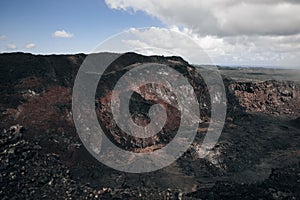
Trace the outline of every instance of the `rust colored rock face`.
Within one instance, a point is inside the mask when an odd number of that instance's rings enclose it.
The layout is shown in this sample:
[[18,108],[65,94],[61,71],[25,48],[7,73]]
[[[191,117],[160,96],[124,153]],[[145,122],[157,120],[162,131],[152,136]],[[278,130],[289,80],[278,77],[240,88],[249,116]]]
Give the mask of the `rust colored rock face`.
[[263,81],[265,82],[249,83],[238,82],[236,83],[232,83],[229,87],[234,94],[239,100],[240,105],[250,112],[257,112],[276,115],[283,115],[298,116],[300,111],[300,90],[299,86],[293,82],[289,81],[284,82],[282,81]]
[[[162,84],[158,83],[142,85],[138,90],[134,92],[130,101],[130,110],[131,116],[125,116],[128,118],[132,118],[135,123],[146,126],[150,122],[150,118],[148,116],[149,109],[153,104],[158,104],[166,110],[167,118],[166,123],[162,130],[156,135],[152,137],[143,139],[134,137],[127,134],[118,127],[114,120],[110,106],[112,90],[114,90],[114,84],[129,70],[147,63],[163,64],[176,70],[185,76],[193,87],[198,99],[201,100],[200,104],[200,108],[204,107],[205,104],[207,108],[209,108],[210,102],[210,97],[204,81],[201,76],[194,67],[190,65],[180,58],[176,57],[161,57],[155,56],[147,57],[131,53],[129,53],[122,56],[108,67],[102,79],[100,79],[98,86],[100,86],[96,94],[98,101],[97,111],[99,118],[99,120],[105,130],[107,135],[118,145],[129,150],[136,151],[145,151],[145,149],[154,149],[150,146],[158,145],[163,146],[168,143],[174,136],[180,125],[181,119],[181,114],[178,108],[178,104],[176,95],[170,91],[171,90]],[[210,119],[208,109],[204,110],[203,109],[198,117],[199,119],[201,115],[202,121]],[[122,91],[115,91],[119,97],[131,91],[129,88]],[[196,120],[193,111],[189,110],[190,114],[189,113],[190,118],[185,120]],[[188,104],[190,98],[188,94],[186,94],[186,101]],[[122,63],[126,63],[126,66],[121,67]],[[174,82],[176,81],[176,77],[172,77]],[[161,116],[155,116],[159,119]]]

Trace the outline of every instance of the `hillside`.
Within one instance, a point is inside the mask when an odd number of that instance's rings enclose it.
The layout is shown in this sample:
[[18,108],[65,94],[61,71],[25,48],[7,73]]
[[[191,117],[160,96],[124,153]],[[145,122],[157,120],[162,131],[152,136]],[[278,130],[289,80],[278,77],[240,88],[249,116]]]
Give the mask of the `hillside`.
[[[207,86],[195,66],[190,65],[180,57],[145,56],[133,53],[126,53],[111,64],[98,85],[95,101],[98,119],[106,134],[114,144],[129,151],[140,152],[154,151],[164,146],[173,139],[180,123],[180,113],[177,108],[169,105],[165,102],[171,99],[167,96],[168,90],[160,85],[151,84],[132,95],[130,111],[136,124],[149,124],[148,110],[151,105],[162,103],[167,109],[167,122],[163,130],[155,136],[144,139],[129,136],[115,125],[109,105],[112,90],[116,81],[129,70],[142,63],[155,63],[167,65],[184,75],[192,86],[200,103],[199,107],[201,120],[196,137],[188,151],[171,165],[158,171],[141,174],[125,173],[107,167],[91,156],[79,138],[75,128],[72,116],[72,91],[76,74],[87,55],[82,54],[72,55],[36,55],[20,53],[0,54],[0,165],[0,199],[12,199],[15,195],[21,199],[41,198],[68,198],[83,199],[87,198],[120,199],[162,199],[167,197],[171,199],[227,198],[231,197],[251,199],[259,197],[265,199],[284,199],[300,198],[299,188],[300,174],[300,78],[291,70],[256,69],[220,68],[226,91],[227,101],[227,114],[224,128],[217,144],[205,158],[199,157],[201,143],[206,132],[211,118],[211,102]],[[193,120],[193,111],[188,109],[189,121]],[[206,70],[207,66],[197,66]],[[156,97],[159,92],[164,97]],[[146,92],[152,89],[155,93]],[[186,103],[190,102],[187,95]]]

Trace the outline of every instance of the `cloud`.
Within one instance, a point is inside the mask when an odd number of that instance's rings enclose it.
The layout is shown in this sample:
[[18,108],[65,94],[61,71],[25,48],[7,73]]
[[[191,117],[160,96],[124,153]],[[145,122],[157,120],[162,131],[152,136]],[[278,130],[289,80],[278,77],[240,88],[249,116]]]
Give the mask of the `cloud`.
[[[179,55],[185,58],[188,52],[186,50],[194,49],[195,43],[187,37],[177,32],[172,31],[168,29],[155,27],[152,27],[148,29],[139,29],[131,28],[121,41],[124,44],[133,50],[140,53],[147,55],[151,55],[155,54],[168,56],[173,54]],[[188,57],[191,58],[191,56]]]
[[0,42],[2,40],[6,40],[7,38],[7,36],[5,35],[0,35]]
[[12,44],[8,44],[7,47],[7,49],[12,50],[16,49],[18,47],[16,45],[11,43]]
[[[110,0],[106,0],[106,4],[112,9],[124,10],[130,12],[142,11],[149,15],[158,19],[170,30],[174,30],[187,35],[192,38],[198,45],[202,47],[215,63],[225,64],[242,64],[286,66],[299,66],[300,60],[300,16],[294,13],[300,13],[300,1],[296,0],[212,0],[209,1],[201,0],[179,1],[175,3],[171,0]],[[168,34],[161,34],[164,32],[153,29],[148,31],[147,36],[143,33],[138,34],[151,38],[152,42],[162,47],[166,45],[174,45],[179,47],[183,45],[180,40],[174,40],[165,38]],[[139,45],[146,41],[142,40],[138,41],[127,41],[127,43]],[[156,35],[154,32],[160,32]],[[190,49],[190,53],[194,52]]]
[[289,36],[237,36],[223,37],[213,36],[200,36],[187,29],[182,30],[177,27],[167,28],[161,28],[153,27],[146,29],[141,29],[131,28],[128,32],[114,38],[111,45],[107,44],[102,45],[103,49],[98,49],[98,51],[104,51],[123,52],[122,50],[131,49],[136,52],[148,55],[176,55],[181,56],[189,62],[196,64],[204,64],[247,65],[263,65],[272,66],[293,67],[298,65],[300,54],[300,34]]
[[195,33],[203,35],[215,35],[219,36],[238,35],[291,35],[300,33],[300,15],[294,15],[300,12],[300,2],[295,0],[285,1],[281,0],[213,0],[209,1],[205,0],[200,0],[180,1],[175,4],[173,0],[141,0],[137,1],[133,0],[106,0],[107,5],[113,9],[129,10],[138,11],[143,11],[152,16],[156,17],[169,26],[175,25],[181,27],[185,27],[191,30]]
[[37,46],[33,43],[28,43],[28,45],[27,43],[25,47],[28,49],[32,49],[36,47]]
[[52,37],[59,38],[70,38],[74,37],[74,34],[70,33],[71,32],[67,32],[64,30],[59,30],[55,31],[52,35]]

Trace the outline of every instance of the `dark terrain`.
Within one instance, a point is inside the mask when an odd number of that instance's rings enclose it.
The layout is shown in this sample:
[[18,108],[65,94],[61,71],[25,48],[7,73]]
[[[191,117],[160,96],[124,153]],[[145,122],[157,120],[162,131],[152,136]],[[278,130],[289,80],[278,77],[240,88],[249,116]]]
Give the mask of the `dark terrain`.
[[[0,187],[0,199],[91,199],[95,198],[106,199],[300,199],[300,77],[299,70],[289,70],[253,68],[234,68],[218,67],[223,77],[228,102],[226,122],[218,143],[205,158],[199,157],[203,137],[207,131],[211,104],[206,84],[195,68],[179,57],[144,56],[132,53],[127,53],[111,64],[99,83],[96,96],[96,109],[99,121],[105,132],[115,144],[127,150],[139,152],[146,152],[161,148],[171,140],[178,127],[179,112],[172,106],[167,105],[163,98],[155,95],[164,88],[152,85],[143,88],[132,96],[131,109],[133,119],[138,124],[148,123],[147,113],[149,105],[162,102],[167,108],[168,122],[157,136],[145,139],[129,137],[124,132],[114,125],[110,108],[108,106],[113,85],[126,71],[141,63],[156,63],[165,64],[180,72],[189,80],[194,89],[200,103],[201,122],[195,140],[188,151],[170,166],[154,172],[141,174],[133,174],[117,171],[100,163],[88,153],[77,135],[71,113],[72,88],[78,69],[87,55],[82,54],[72,55],[51,55],[47,56],[18,53],[0,54]],[[147,94],[147,88],[155,88],[156,94]],[[205,70],[209,70],[209,66],[198,66]]]

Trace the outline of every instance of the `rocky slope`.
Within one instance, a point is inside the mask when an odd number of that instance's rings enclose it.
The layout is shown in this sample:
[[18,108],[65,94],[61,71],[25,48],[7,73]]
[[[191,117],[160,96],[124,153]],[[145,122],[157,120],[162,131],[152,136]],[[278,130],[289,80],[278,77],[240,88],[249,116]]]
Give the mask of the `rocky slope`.
[[[298,82],[266,76],[266,80],[243,79],[244,74],[240,73],[241,78],[237,80],[238,70],[230,69],[222,69],[228,103],[226,123],[218,143],[210,154],[204,158],[199,157],[201,142],[207,130],[210,117],[210,98],[205,84],[195,68],[178,57],[143,56],[132,53],[125,54],[113,63],[100,81],[96,97],[97,110],[99,121],[109,137],[115,144],[127,150],[139,152],[153,151],[162,147],[170,141],[178,127],[178,120],[180,113],[177,109],[167,104],[169,94],[167,89],[156,85],[149,85],[133,94],[130,111],[135,122],[142,125],[149,123],[148,107],[156,103],[163,103],[167,109],[168,120],[162,132],[152,138],[140,139],[131,137],[114,125],[110,109],[107,105],[110,100],[111,90],[118,79],[137,64],[153,62],[168,65],[185,76],[193,87],[200,103],[201,121],[196,138],[189,150],[173,164],[161,170],[144,174],[130,174],[111,169],[98,162],[88,153],[77,135],[72,118],[71,99],[73,83],[78,70],[86,55],[59,55],[43,56],[19,53],[0,54],[0,126],[1,130],[0,143],[0,160],[1,164],[0,179],[0,195],[1,199],[61,198],[90,199],[95,198],[114,199],[223,199],[227,198],[248,199],[266,198],[271,199],[299,199],[300,165],[300,86]],[[154,89],[155,93],[149,93],[149,89]],[[158,98],[157,93],[165,94]]]

